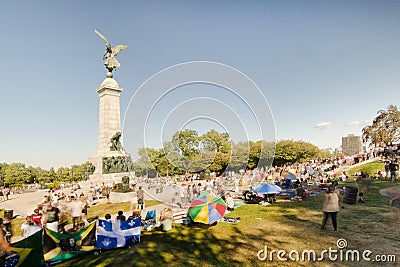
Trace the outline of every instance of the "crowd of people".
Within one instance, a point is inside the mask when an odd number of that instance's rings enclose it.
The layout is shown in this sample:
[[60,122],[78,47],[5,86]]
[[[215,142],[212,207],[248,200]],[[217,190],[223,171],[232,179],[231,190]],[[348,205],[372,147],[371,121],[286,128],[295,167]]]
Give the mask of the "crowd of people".
[[[226,201],[228,213],[234,209],[234,199],[239,191],[239,186],[251,186],[266,182],[283,185],[289,180],[282,178],[285,172],[293,173],[298,179],[294,180],[289,179],[291,188],[304,187],[313,184],[316,188],[321,183],[332,183],[339,179],[345,182],[349,181],[345,171],[338,175],[333,173],[339,168],[381,155],[377,153],[368,153],[351,157],[336,157],[310,160],[299,164],[293,164],[281,167],[274,166],[268,169],[263,168],[238,172],[228,172],[221,176],[212,176],[206,180],[198,180],[196,175],[186,176],[182,179],[175,177],[159,177],[154,179],[144,178],[137,178],[134,183],[145,185],[149,188],[155,188],[156,194],[161,193],[167,188],[173,192],[172,204],[176,204],[183,208],[188,208],[193,199],[199,197],[201,192],[207,192],[211,195],[216,195],[221,197]],[[110,200],[110,192],[113,187],[112,183],[100,183],[95,185],[91,184],[89,189],[85,192],[81,190],[78,184],[74,184],[70,187],[63,185],[58,189],[54,188],[48,191],[43,200],[34,210],[32,214],[26,217],[25,223],[21,226],[22,234],[25,237],[44,227],[57,232],[65,232],[66,222],[72,221],[72,232],[90,224],[87,218],[88,209],[101,198],[105,199],[109,204]],[[385,157],[385,171],[376,175],[384,177],[391,177],[391,181],[397,181],[399,166],[396,158]],[[136,191],[137,197],[137,204],[136,208],[140,213],[145,207],[145,194],[143,189],[140,185]],[[120,211],[116,218],[120,220],[125,220],[126,216]],[[127,218],[132,218],[136,214],[132,214]],[[167,217],[164,213],[163,217]]]
[[[53,231],[63,233],[76,231],[90,224],[87,218],[88,210],[92,205],[96,204],[99,199],[103,198],[109,203],[109,196],[112,185],[102,183],[97,185],[91,185],[89,190],[85,193],[80,188],[78,184],[74,184],[71,188],[60,188],[58,189],[54,188],[48,191],[42,200],[33,211],[33,213],[25,218],[25,222],[21,225],[21,235],[25,238],[45,227]],[[69,221],[72,221],[72,227],[67,230],[66,227]]]

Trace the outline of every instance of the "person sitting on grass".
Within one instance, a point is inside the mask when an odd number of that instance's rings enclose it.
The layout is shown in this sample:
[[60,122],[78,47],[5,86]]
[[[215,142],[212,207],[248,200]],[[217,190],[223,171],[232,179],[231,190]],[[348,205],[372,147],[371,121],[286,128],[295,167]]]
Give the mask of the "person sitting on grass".
[[128,217],[129,220],[141,217],[141,211],[135,210],[137,211],[133,211],[131,216]]
[[227,212],[225,213],[229,213],[229,212],[234,210],[234,200],[230,194],[228,192],[225,196],[225,201],[227,205]]
[[363,192],[360,192],[359,195],[359,200],[357,200],[361,203],[366,203],[367,202],[363,197],[364,193],[363,195]]
[[163,231],[167,231],[171,230],[172,226],[173,217],[172,210],[171,208],[166,208],[161,211],[161,213],[160,220],[162,229]]
[[161,211],[160,220],[161,222],[165,220],[171,220],[173,219],[172,210],[171,208],[165,208]]

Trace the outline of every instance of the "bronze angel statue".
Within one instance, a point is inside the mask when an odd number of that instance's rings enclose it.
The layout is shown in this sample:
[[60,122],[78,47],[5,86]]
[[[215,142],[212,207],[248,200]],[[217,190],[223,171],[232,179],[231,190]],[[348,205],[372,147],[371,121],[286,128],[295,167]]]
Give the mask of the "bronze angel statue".
[[122,50],[124,50],[128,48],[128,46],[126,45],[117,45],[112,48],[110,43],[106,37],[96,30],[95,29],[95,33],[102,39],[106,42],[106,50],[103,56],[103,60],[105,60],[104,64],[110,73],[107,75],[111,75],[112,78],[112,71],[117,68],[120,67],[120,64],[116,58],[115,58],[118,53]]

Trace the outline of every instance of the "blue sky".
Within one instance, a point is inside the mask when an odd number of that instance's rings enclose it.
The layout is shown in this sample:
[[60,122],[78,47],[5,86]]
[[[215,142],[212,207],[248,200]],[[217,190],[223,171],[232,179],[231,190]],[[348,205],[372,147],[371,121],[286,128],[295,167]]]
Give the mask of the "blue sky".
[[[341,137],[349,133],[360,134],[362,123],[373,118],[378,110],[400,101],[400,1],[309,1],[97,1],[7,1],[2,3],[0,20],[2,27],[0,48],[2,52],[0,113],[2,118],[0,136],[0,162],[23,162],[28,165],[48,167],[68,166],[86,161],[97,149],[98,98],[96,90],[106,76],[103,61],[104,43],[94,32],[95,28],[106,35],[113,45],[125,44],[130,47],[118,55],[121,66],[114,76],[124,91],[121,95],[121,117],[123,117],[131,98],[142,83],[151,76],[165,68],[180,63],[197,60],[219,62],[234,67],[247,75],[260,87],[268,102],[275,120],[276,138],[308,141],[322,148],[340,146]],[[182,89],[181,96],[187,93]]]

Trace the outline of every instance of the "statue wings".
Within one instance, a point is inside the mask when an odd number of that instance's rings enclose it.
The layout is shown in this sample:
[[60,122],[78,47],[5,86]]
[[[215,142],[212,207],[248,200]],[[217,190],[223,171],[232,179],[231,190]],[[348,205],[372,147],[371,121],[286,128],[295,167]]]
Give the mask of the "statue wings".
[[[126,45],[116,45],[116,46],[112,48],[113,57],[114,56],[116,56],[119,52],[128,48],[128,46]],[[95,33],[102,39],[106,42],[106,44],[110,45],[110,43],[106,37],[102,34],[96,30],[95,29]]]
[[121,51],[126,49],[129,47],[126,45],[116,45],[116,46],[112,48],[112,52],[114,55],[115,56]]
[[95,33],[102,39],[107,43],[105,44],[110,44],[110,43],[106,37],[102,34],[96,30],[95,29]]

